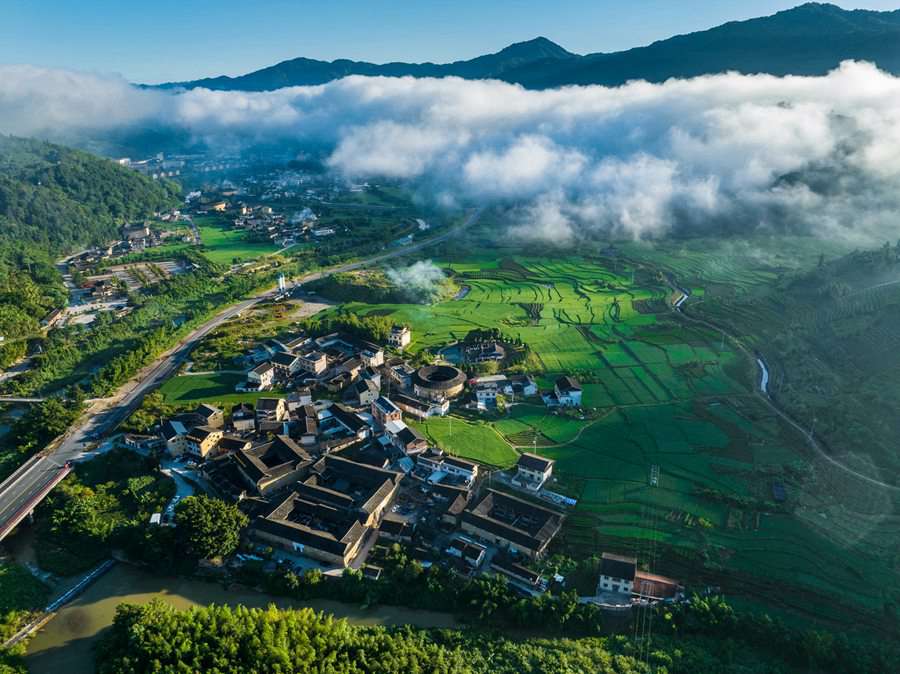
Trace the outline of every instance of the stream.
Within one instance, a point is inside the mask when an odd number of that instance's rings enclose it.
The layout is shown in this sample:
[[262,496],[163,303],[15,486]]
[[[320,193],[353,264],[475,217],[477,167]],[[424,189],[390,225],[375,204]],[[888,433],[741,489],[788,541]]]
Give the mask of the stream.
[[761,357],[757,357],[756,361],[760,368],[761,372],[760,389],[763,394],[768,395],[769,372],[765,363]]

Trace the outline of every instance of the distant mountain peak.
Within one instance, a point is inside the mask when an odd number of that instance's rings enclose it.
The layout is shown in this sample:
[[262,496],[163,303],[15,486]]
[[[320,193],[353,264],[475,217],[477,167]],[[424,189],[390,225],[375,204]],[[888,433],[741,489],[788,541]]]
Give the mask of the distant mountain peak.
[[514,43],[497,52],[497,56],[520,58],[540,59],[545,58],[567,58],[577,56],[546,37],[539,36],[530,40]]
[[544,36],[509,45],[498,52],[451,63],[396,63],[378,64],[344,59],[330,62],[298,58],[237,77],[223,77],[159,85],[165,87],[266,91],[288,86],[317,85],[354,74],[368,76],[459,77],[469,79],[498,79],[535,89],[572,85],[618,86],[635,79],[658,83],[674,77],[683,78],[727,72],[809,75],[824,75],[845,60],[869,61],[888,72],[900,75],[900,11],[846,10],[834,4],[811,2],[767,16],[730,22],[710,29],[676,36],[641,47],[613,53],[574,54]]

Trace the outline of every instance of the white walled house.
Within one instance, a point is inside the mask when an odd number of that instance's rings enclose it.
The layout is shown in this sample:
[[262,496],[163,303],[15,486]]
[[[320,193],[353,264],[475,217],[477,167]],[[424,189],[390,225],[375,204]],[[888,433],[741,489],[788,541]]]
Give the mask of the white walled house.
[[603,553],[601,557],[599,587],[601,591],[616,593],[629,594],[633,591],[636,568],[636,558],[617,555],[610,553]]
[[453,456],[445,455],[442,462],[441,469],[446,473],[458,476],[464,479],[468,482],[472,482],[477,477],[479,468],[478,464],[468,460]]
[[366,367],[379,367],[384,364],[384,351],[379,347],[372,345],[365,348],[360,352],[359,357]]
[[301,367],[301,357],[288,352],[278,352],[272,358],[271,362],[275,369],[277,375],[282,378],[286,379],[300,371]]
[[181,421],[165,421],[162,425],[160,433],[166,445],[167,450],[170,455],[174,457],[179,456],[185,452],[187,448],[187,438],[188,430]]
[[304,371],[314,375],[319,375],[325,372],[327,368],[327,356],[323,353],[318,351],[314,351],[304,355],[299,358],[299,367]]
[[501,386],[498,382],[482,382],[475,385],[475,397],[479,408],[492,407],[496,405],[497,396],[503,393]]
[[516,474],[512,481],[516,484],[519,484],[535,490],[540,489],[552,474],[554,461],[532,453],[523,453],[519,458],[516,468]]
[[565,407],[580,407],[582,403],[582,389],[580,384],[575,378],[568,376],[558,378],[555,384],[554,392],[560,406]]
[[390,334],[388,337],[388,341],[391,346],[399,350],[402,350],[411,343],[411,331],[408,326],[393,326]]
[[248,373],[247,378],[249,384],[248,389],[263,391],[270,389],[274,382],[275,368],[271,362],[266,362],[259,365]]

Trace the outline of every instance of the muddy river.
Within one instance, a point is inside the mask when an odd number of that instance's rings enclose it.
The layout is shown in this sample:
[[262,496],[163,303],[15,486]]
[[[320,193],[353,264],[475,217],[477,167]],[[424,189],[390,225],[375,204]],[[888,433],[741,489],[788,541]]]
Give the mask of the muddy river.
[[356,606],[327,600],[294,601],[251,591],[227,590],[218,584],[183,578],[162,577],[124,564],[119,564],[98,580],[79,597],[60,611],[30,642],[26,659],[29,671],[35,674],[77,674],[93,672],[93,647],[102,631],[112,623],[117,605],[121,603],[146,603],[157,597],[179,608],[213,603],[262,607],[272,603],[284,608],[308,607],[324,611],[359,625],[389,625],[410,624],[422,627],[452,627],[457,624],[451,614],[394,607],[379,607],[363,610]]

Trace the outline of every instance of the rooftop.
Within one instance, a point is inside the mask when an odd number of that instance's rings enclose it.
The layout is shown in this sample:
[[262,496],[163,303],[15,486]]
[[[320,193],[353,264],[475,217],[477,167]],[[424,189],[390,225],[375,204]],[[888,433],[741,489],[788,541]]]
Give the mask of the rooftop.
[[313,474],[298,487],[298,491],[311,500],[319,500],[337,507],[356,510],[368,514],[372,512],[398,484],[404,475],[396,472],[361,463],[332,454],[327,454],[313,466]]
[[542,457],[536,454],[526,452],[521,455],[517,462],[517,466],[528,470],[544,472],[555,463],[553,460]]
[[636,570],[636,558],[609,553],[602,553],[601,557],[600,574],[630,581],[634,579]]
[[343,557],[349,549],[360,540],[367,529],[354,517],[341,510],[325,504],[308,500],[298,493],[294,492],[289,495],[265,517],[258,517],[254,524],[256,528],[267,533]]
[[279,435],[272,441],[256,445],[246,449],[240,449],[234,455],[235,461],[246,475],[259,487],[268,480],[279,477],[287,473],[312,464],[312,459],[308,453],[288,436]]
[[556,512],[529,502],[498,491],[488,490],[483,499],[476,505],[463,512],[463,521],[490,532],[514,543],[534,550],[541,549],[554,537],[561,527],[562,517]]
[[561,393],[567,393],[577,391],[581,391],[581,386],[577,379],[570,376],[564,376],[556,379],[556,385]]
[[401,414],[400,410],[391,400],[384,396],[379,396],[373,403],[374,407],[383,414]]
[[272,411],[276,410],[279,404],[285,401],[281,398],[258,398],[256,405],[256,411]]

